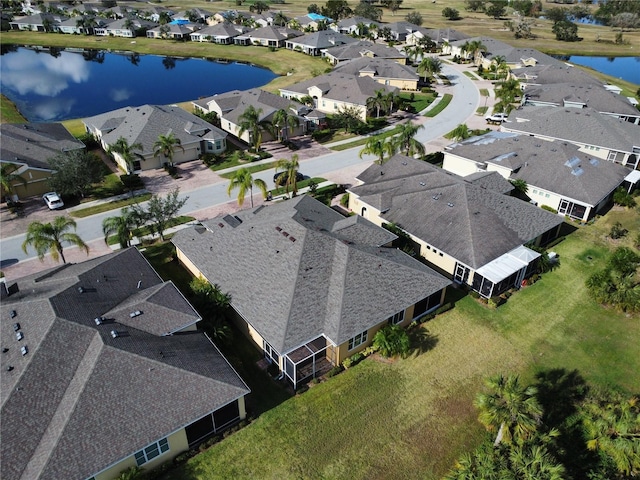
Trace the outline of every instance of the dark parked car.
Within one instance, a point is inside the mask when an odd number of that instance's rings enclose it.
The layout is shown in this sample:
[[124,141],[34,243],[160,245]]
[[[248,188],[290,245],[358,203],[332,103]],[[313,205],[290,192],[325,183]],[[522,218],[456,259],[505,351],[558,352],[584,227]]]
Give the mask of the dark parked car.
[[[274,175],[273,180],[276,185],[285,185],[287,182],[287,172],[285,171],[281,171],[283,172],[278,172]],[[296,182],[300,182],[300,181],[304,180],[304,175],[299,172],[296,172]]]

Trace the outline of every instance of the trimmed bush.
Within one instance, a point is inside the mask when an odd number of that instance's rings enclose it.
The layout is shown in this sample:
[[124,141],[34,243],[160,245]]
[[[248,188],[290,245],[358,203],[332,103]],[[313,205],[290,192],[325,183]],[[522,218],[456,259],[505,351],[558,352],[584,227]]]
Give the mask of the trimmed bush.
[[343,367],[340,365],[338,365],[329,370],[326,376],[330,378],[342,372],[343,371]]
[[548,211],[552,213],[557,214],[558,212],[557,210],[547,205],[541,205],[540,208],[544,210]]
[[440,307],[435,311],[435,315],[438,315],[446,312],[454,308],[454,304],[450,302],[445,304]]
[[144,187],[144,183],[142,179],[136,174],[124,174],[120,175],[120,179],[126,189],[132,190],[139,189]]

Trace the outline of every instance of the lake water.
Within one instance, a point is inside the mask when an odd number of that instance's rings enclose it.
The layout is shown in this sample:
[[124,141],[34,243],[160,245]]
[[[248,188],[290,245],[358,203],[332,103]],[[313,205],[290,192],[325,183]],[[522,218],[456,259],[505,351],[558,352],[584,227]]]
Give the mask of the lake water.
[[16,48],[3,48],[0,58],[0,78],[2,93],[15,103],[20,112],[30,121],[57,121],[90,116],[127,106],[137,106],[145,104],[168,104],[192,100],[236,89],[242,90],[263,86],[277,76],[269,70],[251,65],[207,59],[189,59],[148,55],[138,55],[130,52],[112,53],[96,50],[66,49],[36,49],[20,47]]
[[618,78],[640,85],[640,57],[604,57],[582,56],[572,56],[568,57],[563,57],[563,60],[567,60],[568,62],[589,67],[613,77]]

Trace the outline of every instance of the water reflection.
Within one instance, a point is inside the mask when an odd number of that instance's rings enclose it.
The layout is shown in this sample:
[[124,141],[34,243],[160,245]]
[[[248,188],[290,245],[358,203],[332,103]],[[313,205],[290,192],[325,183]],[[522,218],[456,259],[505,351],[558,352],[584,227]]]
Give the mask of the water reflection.
[[67,52],[57,52],[56,56],[40,55],[35,51],[26,49],[21,49],[14,53],[3,57],[0,69],[0,80],[3,91],[6,89],[17,92],[21,95],[26,95],[32,93],[42,96],[53,97],[58,95],[72,84],[80,84],[88,81],[90,71],[85,61],[78,55]]

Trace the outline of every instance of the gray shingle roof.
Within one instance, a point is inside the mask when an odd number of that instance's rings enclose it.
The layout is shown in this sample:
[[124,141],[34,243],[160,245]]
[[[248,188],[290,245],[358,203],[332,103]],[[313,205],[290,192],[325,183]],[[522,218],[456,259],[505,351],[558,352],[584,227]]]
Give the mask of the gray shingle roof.
[[414,67],[408,65],[404,65],[388,59],[378,58],[363,57],[343,62],[335,67],[334,71],[339,72],[346,73],[358,76],[363,72],[373,72],[375,78],[393,79],[414,80],[418,80],[419,76]]
[[24,124],[0,124],[0,160],[6,162],[19,162],[35,168],[50,169],[48,159],[69,150],[83,149],[85,145],[73,137],[61,123],[26,123]]
[[269,120],[275,112],[281,109],[287,110],[289,113],[296,112],[305,107],[300,103],[260,89],[255,88],[243,91],[236,90],[216,95],[200,100],[200,104],[208,106],[211,102],[215,102],[221,110],[225,119],[237,124],[241,115],[246,111],[247,107],[251,105],[257,110],[261,110],[260,117],[260,121]]
[[146,156],[153,155],[153,149],[159,135],[166,135],[171,132],[179,140],[183,146],[199,142],[205,139],[213,140],[226,138],[227,133],[179,107],[171,106],[144,105],[139,107],[126,107],[91,117],[83,119],[83,123],[90,127],[92,131],[100,130],[104,133],[102,139],[107,145],[113,144],[121,137],[126,138],[129,144],[140,143],[143,147],[142,153]]
[[640,126],[601,113],[591,108],[573,108],[539,107],[529,106],[512,111],[508,123],[503,123],[502,130],[544,136],[589,145],[603,147],[617,151],[631,152],[634,146],[640,146]]
[[398,50],[387,46],[368,41],[359,41],[354,43],[325,49],[326,53],[341,61],[357,58],[365,56],[393,59],[406,59],[406,55]]
[[349,189],[366,203],[382,211],[382,218],[398,225],[409,233],[471,267],[477,269],[511,250],[532,240],[543,233],[561,224],[561,218],[518,199],[500,194],[473,184],[424,162],[397,154],[383,165],[373,165],[357,178],[366,183]]
[[314,32],[297,37],[288,41],[287,43],[291,43],[294,47],[298,45],[303,46],[310,47],[318,49],[323,48],[328,48],[339,45],[350,44],[358,41],[352,37],[330,30],[322,30],[320,31]]
[[381,84],[369,77],[360,77],[340,72],[332,72],[280,89],[281,91],[294,92],[302,96],[310,94],[308,89],[315,86],[320,88],[323,92],[323,98],[345,102],[360,105],[366,104],[367,99],[375,95],[376,91],[383,90],[386,92],[397,91],[397,88]]
[[[595,159],[586,153],[580,152],[577,146],[563,142],[554,142],[542,141],[534,137],[512,134],[507,137],[494,138],[489,134],[485,136],[469,139],[448,148],[451,153],[477,162],[498,165],[514,171],[511,177],[525,180],[528,184],[594,206],[598,204],[622,183],[629,170],[621,165],[599,159]],[[566,163],[572,159],[578,159],[574,169]],[[575,175],[574,171],[579,165],[582,171],[579,175]]]
[[551,64],[560,65],[564,63],[533,48],[522,48],[516,47],[490,37],[480,36],[451,42],[452,45],[461,46],[468,41],[480,40],[486,47],[486,51],[482,53],[485,58],[490,59],[500,56],[504,57],[507,63],[519,63],[522,59],[535,58],[538,64],[551,65]]
[[[197,315],[172,284],[164,284],[137,250],[128,249],[79,264],[61,267],[17,280],[21,292],[2,299],[0,325],[3,348],[9,349],[0,356],[1,416],[1,475],[3,479],[31,478],[37,479],[86,478],[249,392],[247,387],[218,351],[202,333],[194,331],[159,337],[150,317],[135,325],[135,319],[128,319],[129,326],[119,322],[118,310],[138,309],[171,318],[155,318],[158,322],[172,323],[171,330],[191,324]],[[17,342],[13,329],[13,322],[19,322],[24,338]],[[94,318],[104,315],[106,322],[97,326]],[[25,344],[29,352],[22,356],[19,348]],[[124,334],[116,338],[111,337],[112,329]],[[10,310],[17,312],[14,320],[10,316]],[[131,301],[132,294],[139,302]],[[84,294],[77,287],[85,287]]]
[[171,240],[198,268],[209,281],[217,283],[232,295],[232,307],[280,353],[284,354],[323,334],[337,345],[448,285],[448,280],[398,250],[379,247],[396,237],[364,219],[347,219],[308,196],[301,197],[270,206],[241,211],[237,216],[243,222],[234,228],[220,217],[206,222],[207,230],[201,234],[195,229],[182,230]]

